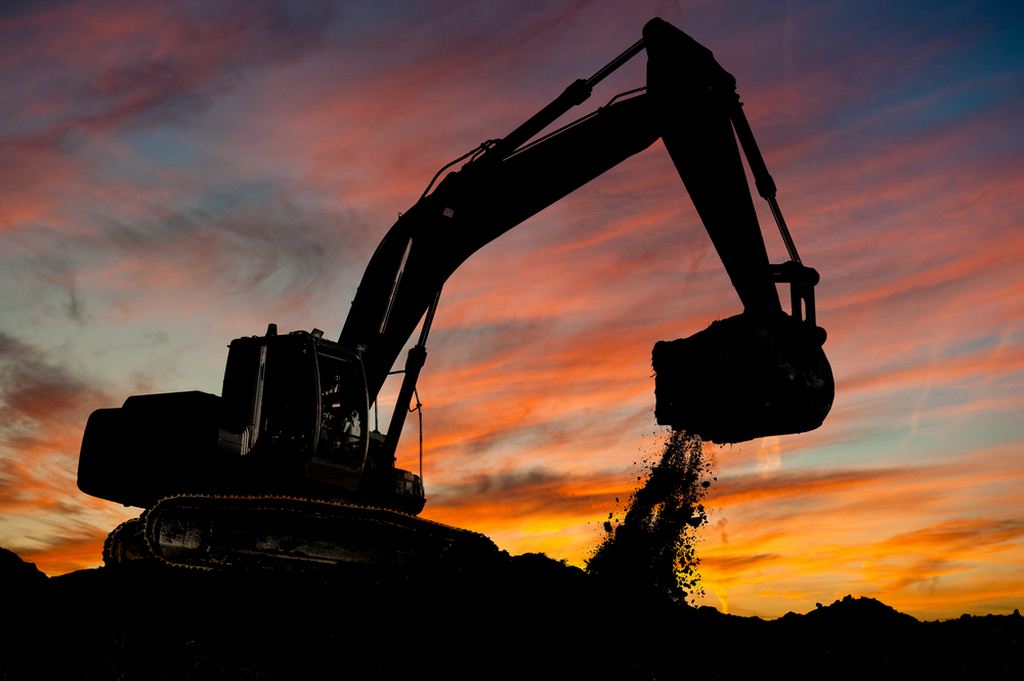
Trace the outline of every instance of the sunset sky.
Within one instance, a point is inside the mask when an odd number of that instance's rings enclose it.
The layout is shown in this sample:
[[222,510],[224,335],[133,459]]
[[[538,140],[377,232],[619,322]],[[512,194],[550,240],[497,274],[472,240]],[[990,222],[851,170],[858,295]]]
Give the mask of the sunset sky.
[[[506,134],[580,77],[587,77],[639,38],[644,22],[659,15],[704,43],[734,76],[802,257],[823,275],[816,297],[837,387],[833,412],[816,432],[707,449],[719,472],[708,498],[710,521],[698,545],[707,603],[732,613],[776,617],[850,594],[874,597],[925,620],[1024,608],[1024,5],[1018,2],[618,2],[3,2],[0,9],[0,542],[53,575],[99,564],[103,537],[138,511],[80,494],[74,481],[82,432],[89,413],[139,393],[198,389],[219,394],[227,342],[277,323],[283,330],[319,328],[336,337],[366,261],[396,216],[414,203],[437,168],[483,141]],[[448,280],[419,387],[424,404],[426,517],[484,532],[509,552],[542,551],[580,565],[601,537],[601,521],[623,504],[666,435],[653,421],[652,343],[689,335],[741,307],[664,149],[659,142],[486,247]],[[644,82],[642,56],[603,83],[577,116]],[[412,419],[403,437],[399,465],[415,470],[417,430]],[[785,254],[765,209],[761,222],[774,260]]]

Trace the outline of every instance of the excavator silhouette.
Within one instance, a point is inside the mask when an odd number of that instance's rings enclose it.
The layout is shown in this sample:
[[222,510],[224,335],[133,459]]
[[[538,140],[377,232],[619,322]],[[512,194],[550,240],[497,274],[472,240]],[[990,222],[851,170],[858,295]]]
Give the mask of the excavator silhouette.
[[[744,312],[685,339],[655,345],[657,422],[719,442],[736,442],[774,434],[801,432],[819,427],[832,405],[835,382],[822,348],[826,332],[816,325],[813,290],[819,275],[802,264],[776,201],[776,191],[741,107],[734,78],[718,64],[710,51],[673,26],[655,17],[643,27],[643,38],[588,79],[575,81],[560,96],[502,139],[488,141],[440,169],[420,198],[385,235],[368,264],[337,342],[324,338],[321,330],[280,333],[272,323],[264,335],[235,339],[230,343],[221,397],[195,391],[129,397],[120,408],[95,410],[88,422],[79,459],[78,485],[87,494],[147,510],[110,533],[103,552],[108,566],[145,561],[200,568],[407,564],[458,549],[494,547],[484,536],[416,517],[426,503],[420,476],[395,467],[395,452],[426,355],[426,343],[445,280],[476,250],[660,138],[665,145],[743,304]],[[565,112],[589,98],[592,87],[641,51],[648,53],[647,86],[615,96],[607,105],[546,135],[537,136]],[[387,435],[368,431],[368,413],[398,357],[419,326],[419,339],[409,352]],[[741,161],[740,148],[780,230],[791,260],[777,266],[769,261]],[[775,284],[789,283],[792,312],[783,312]]]

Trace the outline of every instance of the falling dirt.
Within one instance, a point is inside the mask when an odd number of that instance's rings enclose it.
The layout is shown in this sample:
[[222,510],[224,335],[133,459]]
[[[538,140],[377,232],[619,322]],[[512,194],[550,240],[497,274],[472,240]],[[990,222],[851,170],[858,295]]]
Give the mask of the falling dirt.
[[695,550],[698,529],[708,521],[703,499],[712,479],[712,464],[704,456],[701,438],[676,430],[669,435],[660,458],[651,468],[649,474],[631,498],[623,520],[613,524],[613,513],[605,524],[606,536],[587,563],[587,571],[592,574],[630,584],[650,586],[668,595],[677,602],[686,602],[688,597],[703,595],[698,568],[700,562]]

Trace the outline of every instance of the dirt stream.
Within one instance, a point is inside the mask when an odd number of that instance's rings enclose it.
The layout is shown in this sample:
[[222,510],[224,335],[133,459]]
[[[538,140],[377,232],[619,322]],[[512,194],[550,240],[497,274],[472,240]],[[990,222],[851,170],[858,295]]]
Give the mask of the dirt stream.
[[703,500],[713,478],[712,464],[705,458],[701,439],[676,430],[668,435],[660,459],[652,465],[646,478],[632,496],[621,523],[611,514],[604,524],[606,536],[587,563],[587,570],[592,574],[633,584],[649,584],[681,604],[690,596],[703,595],[698,568],[700,561],[696,553],[697,530],[708,522]]

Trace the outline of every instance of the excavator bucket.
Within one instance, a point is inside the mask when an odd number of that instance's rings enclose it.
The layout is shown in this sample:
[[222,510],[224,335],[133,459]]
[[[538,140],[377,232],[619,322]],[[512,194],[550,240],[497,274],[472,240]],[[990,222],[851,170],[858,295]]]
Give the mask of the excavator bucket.
[[768,323],[745,313],[715,322],[706,329],[687,338],[655,343],[651,360],[656,374],[656,422],[717,443],[737,443],[760,437],[810,431],[820,426],[832,406],[834,395],[834,381],[831,369],[822,347],[825,331],[784,314]]

